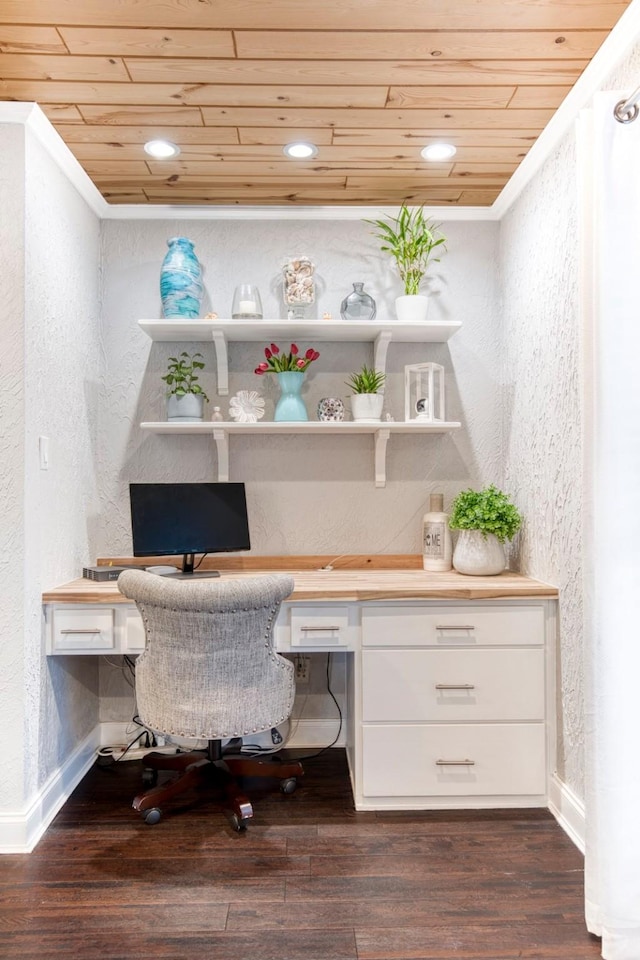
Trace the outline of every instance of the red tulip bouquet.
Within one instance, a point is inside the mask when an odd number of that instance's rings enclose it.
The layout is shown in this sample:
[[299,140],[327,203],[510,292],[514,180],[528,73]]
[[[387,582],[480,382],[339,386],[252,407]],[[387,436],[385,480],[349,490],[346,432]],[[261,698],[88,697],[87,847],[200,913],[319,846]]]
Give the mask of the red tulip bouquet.
[[310,347],[303,356],[299,356],[299,349],[295,342],[291,344],[289,353],[281,352],[279,346],[272,342],[265,350],[266,362],[261,362],[255,369],[255,374],[260,375],[267,373],[278,373],[290,371],[295,372],[304,372],[313,361],[317,360],[320,355],[318,351]]

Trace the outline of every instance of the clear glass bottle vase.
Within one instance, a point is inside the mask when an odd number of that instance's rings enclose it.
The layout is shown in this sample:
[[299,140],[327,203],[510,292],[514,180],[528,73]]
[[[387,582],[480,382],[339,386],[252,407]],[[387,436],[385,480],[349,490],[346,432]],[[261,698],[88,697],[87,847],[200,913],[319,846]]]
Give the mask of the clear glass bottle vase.
[[375,319],[376,315],[376,304],[373,298],[363,290],[364,282],[355,282],[353,285],[353,291],[342,301],[340,311],[343,320],[358,320],[371,321]]

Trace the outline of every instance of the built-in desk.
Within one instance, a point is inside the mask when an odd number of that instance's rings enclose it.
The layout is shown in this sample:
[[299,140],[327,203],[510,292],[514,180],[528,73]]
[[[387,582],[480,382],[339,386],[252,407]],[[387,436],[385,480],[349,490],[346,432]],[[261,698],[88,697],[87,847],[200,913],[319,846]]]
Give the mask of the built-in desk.
[[[557,588],[507,571],[498,577],[467,577],[454,573],[427,573],[419,569],[346,569],[323,571],[315,569],[291,570],[295,590],[283,605],[275,629],[276,648],[282,652],[347,651],[347,749],[356,809],[419,809],[449,807],[547,806],[549,778],[555,766],[554,656]],[[136,607],[118,592],[116,583],[76,580],[43,594],[45,642],[48,655],[140,653],[144,648],[144,632]],[[223,577],[246,577],[270,570],[228,570]]]

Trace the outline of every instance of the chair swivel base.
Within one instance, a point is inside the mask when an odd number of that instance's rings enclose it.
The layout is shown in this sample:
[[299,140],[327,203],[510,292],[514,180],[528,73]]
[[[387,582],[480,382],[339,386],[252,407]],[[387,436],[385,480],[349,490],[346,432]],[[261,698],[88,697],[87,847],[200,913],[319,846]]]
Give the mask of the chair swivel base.
[[145,755],[143,780],[156,783],[158,770],[176,770],[177,776],[162,784],[153,786],[134,798],[132,805],[149,825],[153,825],[161,820],[163,803],[203,783],[213,784],[222,788],[226,807],[230,812],[230,821],[235,830],[246,829],[247,822],[254,816],[251,802],[242,790],[237,778],[244,777],[278,780],[282,793],[293,793],[297,785],[297,780],[305,774],[300,762],[285,762],[239,757],[223,757],[219,742],[212,740],[206,752],[200,751],[171,755],[151,753]]

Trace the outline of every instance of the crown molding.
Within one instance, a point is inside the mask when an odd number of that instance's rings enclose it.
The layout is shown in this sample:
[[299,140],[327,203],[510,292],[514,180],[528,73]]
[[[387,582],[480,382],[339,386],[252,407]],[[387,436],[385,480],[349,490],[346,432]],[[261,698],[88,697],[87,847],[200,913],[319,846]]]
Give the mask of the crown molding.
[[22,125],[31,131],[61,170],[98,217],[103,218],[108,210],[108,204],[38,105],[33,103],[2,101],[0,105],[0,124],[11,124]]
[[[148,220],[312,220],[350,221],[397,215],[400,206],[343,206],[339,205],[282,207],[278,206],[261,207],[236,205],[222,206],[158,205],[107,205],[105,219]],[[440,221],[496,220],[490,207],[425,207],[425,213]]]

